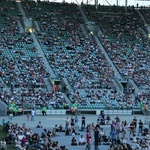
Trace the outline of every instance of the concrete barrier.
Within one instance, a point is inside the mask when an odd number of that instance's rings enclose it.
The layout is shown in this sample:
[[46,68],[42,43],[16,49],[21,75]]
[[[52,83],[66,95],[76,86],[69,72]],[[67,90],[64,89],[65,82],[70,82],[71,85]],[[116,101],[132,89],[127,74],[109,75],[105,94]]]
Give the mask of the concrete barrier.
[[[65,115],[66,114],[66,110],[59,109],[61,110],[46,110],[47,115]],[[42,111],[40,110],[36,110],[35,113],[37,115],[42,115]]]
[[[122,114],[127,115],[131,115],[132,114],[132,110],[104,110],[104,114],[115,115],[124,115]],[[96,115],[99,115],[101,111],[102,110],[96,110]]]

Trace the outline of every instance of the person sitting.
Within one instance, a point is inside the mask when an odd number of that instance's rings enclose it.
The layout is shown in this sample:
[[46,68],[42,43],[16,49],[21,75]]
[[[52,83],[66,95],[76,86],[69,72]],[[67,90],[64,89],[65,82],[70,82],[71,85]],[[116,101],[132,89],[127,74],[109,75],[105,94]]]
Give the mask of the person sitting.
[[135,134],[134,134],[132,138],[132,142],[135,143],[137,142],[137,138]]
[[60,132],[60,129],[58,125],[56,123],[55,127],[54,127],[56,132]]
[[7,150],[7,144],[5,140],[5,139],[4,137],[0,143],[1,147],[1,150]]
[[12,142],[9,134],[7,134],[5,138],[6,145],[7,144],[12,144]]
[[16,149],[22,149],[22,143],[17,136],[15,140],[15,145]]
[[82,134],[79,139],[79,145],[85,145],[86,144],[85,139]]
[[71,141],[71,145],[77,145],[77,143],[75,137],[73,137]]
[[48,130],[47,134],[47,138],[48,136],[49,138],[53,136],[51,131],[49,130]]
[[37,124],[36,128],[42,128],[44,126],[41,125],[41,121],[39,121],[38,126]]
[[121,144],[127,144],[127,142],[125,138],[123,137],[122,136],[120,142],[121,140]]
[[63,129],[63,127],[61,123],[59,126],[59,132],[65,132]]
[[140,150],[141,149],[140,142],[141,141],[137,140],[135,147],[136,150]]
[[58,132],[56,132],[56,129],[55,126],[52,130],[52,136],[55,137],[55,136],[59,136]]
[[106,131],[102,137],[103,139],[103,144],[105,145],[109,145],[110,143],[108,135],[106,133]]
[[47,137],[47,129],[43,129],[45,130],[41,133],[41,138]]
[[79,135],[81,133],[76,132],[75,128],[72,128],[72,135]]

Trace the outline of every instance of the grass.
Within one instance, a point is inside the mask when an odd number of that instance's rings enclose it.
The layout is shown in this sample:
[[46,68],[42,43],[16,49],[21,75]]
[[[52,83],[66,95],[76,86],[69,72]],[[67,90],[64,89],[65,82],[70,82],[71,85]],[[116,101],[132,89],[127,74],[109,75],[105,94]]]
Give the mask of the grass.
[[[1,124],[0,126],[0,141],[5,137],[6,137],[7,132],[3,130],[3,126]],[[14,144],[11,144],[7,145],[7,150],[16,150],[16,149]]]

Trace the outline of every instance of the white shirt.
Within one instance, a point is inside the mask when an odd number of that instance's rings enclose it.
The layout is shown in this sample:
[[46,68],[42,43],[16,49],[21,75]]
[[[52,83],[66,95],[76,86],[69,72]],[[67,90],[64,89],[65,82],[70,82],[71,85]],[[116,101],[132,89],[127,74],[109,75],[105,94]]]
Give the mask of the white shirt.
[[35,114],[35,111],[33,109],[31,112],[32,116],[36,115]]
[[81,138],[80,136],[79,141],[81,143],[85,142],[85,141],[84,137]]

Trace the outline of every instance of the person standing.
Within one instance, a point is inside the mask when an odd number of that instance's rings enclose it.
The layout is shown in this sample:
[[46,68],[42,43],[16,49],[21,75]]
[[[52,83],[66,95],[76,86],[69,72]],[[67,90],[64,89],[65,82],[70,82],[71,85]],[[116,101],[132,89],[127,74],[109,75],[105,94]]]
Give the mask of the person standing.
[[111,138],[111,143],[112,145],[116,144],[117,140],[117,134],[115,128],[113,128],[110,134]]
[[31,121],[34,121],[35,112],[34,107],[31,112]]
[[143,123],[140,118],[138,125],[139,123],[139,127],[138,136],[139,136],[140,132],[142,135],[143,129]]
[[9,119],[12,124],[13,115],[13,112],[11,110],[9,114]]
[[130,136],[131,138],[134,134],[135,128],[135,123],[132,121],[130,124]]
[[67,117],[65,121],[65,129],[67,129],[70,124],[70,119]]
[[82,119],[81,125],[81,129],[85,129],[85,119],[86,119],[84,115],[83,115],[81,119]]
[[30,113],[28,111],[27,116],[27,121],[29,121],[30,117]]
[[75,131],[78,132],[79,126],[79,121],[77,116],[75,116]]
[[94,143],[95,147],[95,150],[98,150],[99,140],[99,131],[98,127],[95,127],[94,133],[94,137],[95,141]]
[[133,120],[134,126],[135,126],[134,131],[135,132],[136,132],[137,122],[137,120],[136,115]]
[[47,117],[46,109],[45,105],[44,107],[43,105],[41,112],[42,110],[42,114],[43,116],[46,115]]
[[90,131],[91,130],[87,130],[86,137],[86,141],[87,145],[86,146],[86,150],[91,150],[91,143],[92,139],[91,141],[92,137]]
[[71,127],[74,127],[74,116],[71,116]]

